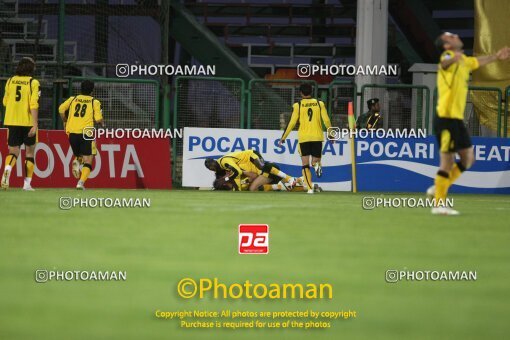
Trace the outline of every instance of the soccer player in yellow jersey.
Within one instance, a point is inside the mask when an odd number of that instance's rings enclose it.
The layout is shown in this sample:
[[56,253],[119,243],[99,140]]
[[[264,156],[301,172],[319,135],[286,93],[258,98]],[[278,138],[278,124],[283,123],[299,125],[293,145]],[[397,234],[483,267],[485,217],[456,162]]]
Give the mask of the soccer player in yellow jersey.
[[[290,187],[295,186],[296,182],[295,178],[289,176],[275,167],[270,162],[265,162],[260,154],[256,150],[248,150],[230,153],[216,160],[209,158],[206,159],[204,164],[208,169],[217,173],[223,170],[225,170],[232,175],[226,177],[226,181],[231,181],[236,184],[234,186],[235,190],[241,190],[241,177],[245,171],[255,168],[261,171],[263,176],[268,177],[274,175],[286,180],[286,184]],[[250,186],[250,190],[253,191],[257,189],[256,183],[252,186]]]
[[[438,92],[437,115],[434,126],[440,152],[440,164],[435,181],[435,185],[427,189],[427,194],[435,196],[437,206],[432,209],[432,214],[457,215],[457,211],[444,206],[445,201],[449,188],[460,175],[464,171],[470,168],[474,161],[474,154],[469,134],[464,124],[464,113],[466,102],[470,72],[480,67],[497,60],[505,60],[509,58],[510,49],[506,47],[498,51],[495,55],[476,57],[469,57],[463,54],[463,44],[458,35],[446,32],[440,35],[436,40],[436,45],[442,52],[438,67],[437,84]],[[459,154],[461,160],[455,164],[455,153]]]
[[[70,144],[75,156],[72,167],[74,177],[79,178],[76,188],[81,190],[85,189],[84,185],[92,169],[92,162],[97,152],[96,145],[92,135],[85,138],[84,133],[94,127],[94,123],[104,126],[100,101],[93,97],[94,83],[88,80],[81,82],[81,94],[76,96],[72,96],[59,106],[59,112],[65,124],[66,133],[68,134]],[[81,174],[79,169],[80,163],[83,163]]]
[[16,75],[7,80],[3,100],[3,104],[5,108],[5,115],[4,124],[8,130],[8,147],[9,153],[6,158],[4,170],[1,181],[1,187],[6,190],[9,186],[9,180],[11,172],[20,153],[20,145],[25,144],[26,155],[25,156],[25,176],[23,190],[28,191],[33,191],[31,183],[35,165],[34,156],[35,147],[37,142],[39,97],[40,98],[39,81],[32,77],[35,70],[35,63],[33,59],[24,57],[20,60],[16,69]]
[[299,123],[298,136],[299,148],[302,161],[302,173],[308,188],[307,193],[312,194],[314,193],[310,169],[310,156],[311,158],[311,163],[315,170],[317,177],[322,177],[321,159],[322,153],[322,144],[324,137],[322,122],[326,128],[332,127],[324,103],[312,97],[312,86],[307,83],[301,85],[300,89],[302,100],[294,104],[291,118],[280,140],[279,145],[281,146],[298,121]]

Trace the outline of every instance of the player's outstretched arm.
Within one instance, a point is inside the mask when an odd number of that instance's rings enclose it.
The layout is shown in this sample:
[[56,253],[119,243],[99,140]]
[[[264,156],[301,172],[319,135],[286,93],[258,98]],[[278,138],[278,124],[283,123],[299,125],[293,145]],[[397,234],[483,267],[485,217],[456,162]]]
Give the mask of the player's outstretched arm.
[[282,136],[278,144],[281,146],[287,137],[294,128],[298,120],[299,116],[299,103],[295,103],[293,107],[293,111],[291,117],[291,118]]
[[498,60],[506,60],[510,58],[510,49],[509,47],[505,47],[501,49],[496,53],[496,56]]
[[496,54],[487,56],[483,56],[477,57],[478,61],[480,67],[486,65],[495,61],[499,60],[503,61],[508,59],[510,56],[510,48],[506,47],[500,49]]

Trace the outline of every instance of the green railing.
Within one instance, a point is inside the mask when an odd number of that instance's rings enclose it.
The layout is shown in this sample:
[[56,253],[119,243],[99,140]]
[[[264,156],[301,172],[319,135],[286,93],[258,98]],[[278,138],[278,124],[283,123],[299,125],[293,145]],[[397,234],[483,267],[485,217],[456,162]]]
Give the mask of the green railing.
[[313,87],[313,96],[317,97],[318,84],[312,80],[274,80],[254,79],[249,82],[247,96],[248,111],[247,116],[247,128],[262,129],[283,129],[290,118],[292,111],[292,105],[301,98],[299,90],[299,85],[306,83],[310,83]]
[[353,112],[356,119],[357,97],[357,87],[354,82],[342,81],[332,81],[328,87],[328,112],[331,120],[332,126],[343,127],[348,127],[348,102],[353,102]]
[[[210,77],[177,77],[175,81],[173,122],[173,128],[182,128],[191,126],[195,127],[214,128],[244,128],[245,124],[245,83],[242,79],[234,78]],[[172,172],[173,180],[179,182],[179,177],[177,171],[181,171],[183,140],[175,140],[172,144],[172,157],[173,161]]]
[[[464,115],[464,120],[469,131],[472,136],[489,136],[494,134],[498,137],[507,136],[507,132],[505,126],[508,124],[502,123],[502,119],[505,123],[507,120],[507,111],[503,110],[502,97],[502,92],[500,88],[495,87],[473,86],[469,86]],[[489,106],[496,101],[496,112],[494,125],[490,123],[490,118],[484,117],[480,122],[480,114],[475,108],[472,97],[480,94],[492,97],[494,100],[481,100],[479,109],[487,113],[495,108]],[[433,108],[432,112],[434,117],[436,116],[437,104],[438,97],[437,88],[435,88],[433,98]],[[482,126],[485,126],[486,131],[482,130]],[[502,124],[503,126],[503,134],[502,131]]]
[[99,78],[77,77],[69,78],[68,85],[68,96],[75,95],[80,93],[80,85],[83,80],[90,80],[94,82],[95,86],[93,96],[101,102],[105,121],[108,127],[113,128],[160,128],[160,89],[159,82],[154,80],[134,79]]
[[364,112],[363,108],[365,101],[371,98],[378,98],[385,128],[412,129],[410,128],[423,129],[429,131],[430,91],[428,87],[422,85],[388,84],[381,85],[377,84],[366,84],[361,87],[360,102],[362,106],[358,109],[360,113]]

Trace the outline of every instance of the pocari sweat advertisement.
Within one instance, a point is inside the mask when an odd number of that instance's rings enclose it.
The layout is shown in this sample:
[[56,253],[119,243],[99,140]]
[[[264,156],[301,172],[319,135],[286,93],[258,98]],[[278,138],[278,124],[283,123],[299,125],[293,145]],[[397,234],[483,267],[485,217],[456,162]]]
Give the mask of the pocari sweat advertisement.
[[[217,129],[203,128],[191,128],[185,127],[183,134],[183,187],[212,187],[215,175],[204,166],[204,159],[209,158],[217,159],[229,153],[251,149],[258,151],[266,161],[277,163],[282,171],[293,177],[301,177],[301,160],[298,149],[297,131],[292,131],[282,146],[278,146],[278,142],[282,135],[282,131],[274,130]],[[323,175],[319,180],[312,169],[313,182],[319,184],[324,190],[337,191],[351,191],[351,158],[350,147],[347,139],[339,140],[334,143],[324,140],[322,156]]]
[[[359,191],[418,192],[423,192],[434,183],[434,179],[438,170],[439,160],[438,145],[434,136],[429,136],[425,138],[389,139],[363,139],[356,142],[357,183]],[[466,193],[510,193],[510,139],[473,137],[472,141],[474,149],[475,163],[469,170],[464,172],[449,190],[449,192]]]
[[[356,160],[357,186],[359,191],[408,192],[425,192],[434,182],[439,163],[438,146],[434,135],[423,138],[365,138],[356,140]],[[266,160],[277,163],[283,171],[292,176],[301,176],[301,160],[298,150],[297,131],[291,132],[284,145],[278,147],[278,141],[282,132],[275,130],[261,130],[184,128],[183,175],[183,186],[192,187],[211,187],[214,179],[214,174],[204,167],[205,158],[218,158],[231,152],[253,149],[261,153]],[[473,137],[472,141],[474,148],[475,164],[458,179],[449,191],[460,193],[491,193],[510,194],[510,139]],[[351,156],[348,138],[334,142],[323,142],[323,176],[319,180],[312,169],[313,181],[320,184],[325,190],[340,191],[351,191]]]

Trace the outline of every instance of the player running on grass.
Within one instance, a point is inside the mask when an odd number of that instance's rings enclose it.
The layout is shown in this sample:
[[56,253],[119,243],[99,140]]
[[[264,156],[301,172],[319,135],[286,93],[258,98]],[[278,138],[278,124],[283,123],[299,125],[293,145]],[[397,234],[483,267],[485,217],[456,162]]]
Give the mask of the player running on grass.
[[[204,164],[208,169],[217,173],[223,170],[227,171],[228,175],[225,181],[233,181],[235,190],[240,190],[241,184],[241,176],[243,175],[243,171],[250,171],[250,169],[256,169],[261,171],[262,175],[266,177],[273,175],[285,180],[286,185],[292,188],[296,183],[296,178],[289,176],[275,167],[270,163],[266,163],[258,152],[252,149],[248,150],[230,153],[216,160],[209,158],[206,159]],[[251,192],[255,190],[261,185],[256,183],[250,187]]]
[[[504,47],[494,55],[478,57],[469,57],[463,54],[463,44],[458,35],[447,32],[439,36],[436,40],[436,45],[442,52],[438,68],[437,83],[438,92],[437,115],[434,123],[436,135],[440,151],[440,164],[435,181],[435,185],[426,190],[428,195],[434,195],[437,206],[432,209],[432,214],[459,215],[457,211],[444,206],[449,188],[462,173],[471,167],[474,161],[474,153],[469,134],[464,124],[464,111],[466,102],[470,72],[480,67],[497,60],[505,60],[509,58],[510,52],[509,47]],[[455,164],[455,153],[459,154],[461,160]]]
[[321,159],[322,153],[322,144],[324,137],[322,123],[324,123],[326,129],[331,127],[331,123],[324,103],[312,97],[312,86],[307,83],[300,85],[300,91],[302,98],[299,102],[294,104],[291,118],[279,142],[280,147],[298,122],[299,122],[298,136],[299,146],[299,150],[302,161],[302,173],[308,189],[307,193],[312,194],[314,193],[310,169],[310,158],[316,174],[319,179],[322,175]]
[[32,58],[24,57],[19,62],[16,69],[16,75],[7,80],[3,100],[3,104],[5,107],[5,115],[4,124],[8,131],[8,139],[7,141],[9,153],[6,158],[4,170],[1,181],[1,186],[5,191],[9,186],[9,180],[11,172],[20,154],[20,146],[25,143],[25,176],[23,190],[28,191],[33,191],[31,183],[35,165],[34,153],[38,135],[38,111],[39,105],[38,101],[40,96],[39,83],[33,76],[35,69],[35,63]]
[[[94,89],[94,82],[86,80],[81,83],[81,94],[76,96],[72,96],[59,106],[59,111],[60,115],[64,122],[66,131],[75,158],[72,163],[72,172],[75,178],[79,178],[76,188],[81,190],[85,189],[84,185],[91,171],[94,158],[97,152],[96,144],[92,137],[85,139],[83,131],[94,127],[94,122],[104,127],[101,105],[98,99],[91,96]],[[83,165],[80,175],[80,165]]]

